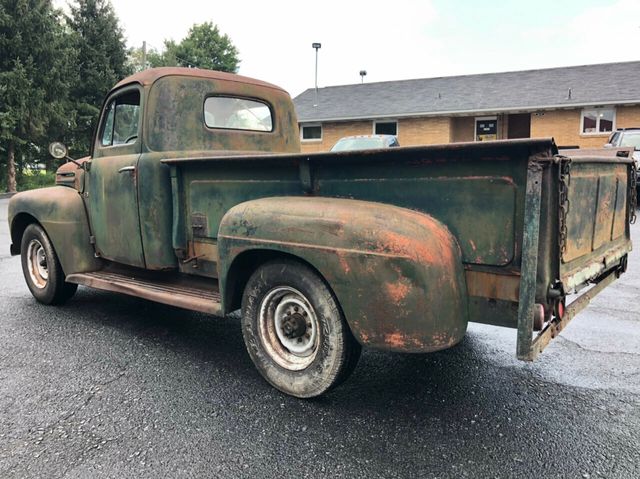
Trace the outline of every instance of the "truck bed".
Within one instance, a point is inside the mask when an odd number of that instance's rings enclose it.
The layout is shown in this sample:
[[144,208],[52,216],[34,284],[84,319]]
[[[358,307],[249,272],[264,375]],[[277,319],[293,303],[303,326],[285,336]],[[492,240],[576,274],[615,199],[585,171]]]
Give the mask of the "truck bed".
[[[217,277],[217,234],[220,221],[229,209],[243,201],[276,196],[320,196],[355,199],[394,205],[425,213],[444,223],[457,240],[464,265],[468,296],[469,320],[522,329],[529,335],[529,321],[523,326],[523,316],[538,316],[535,324],[551,321],[556,307],[548,292],[561,284],[562,295],[580,289],[621,265],[631,248],[629,232],[632,159],[627,151],[610,150],[586,153],[566,150],[560,156],[552,139],[528,139],[333,153],[268,155],[200,156],[162,160],[170,168],[174,191],[173,249],[189,257],[199,257],[198,269],[180,265],[184,273]],[[523,296],[532,288],[529,304],[523,306]]]

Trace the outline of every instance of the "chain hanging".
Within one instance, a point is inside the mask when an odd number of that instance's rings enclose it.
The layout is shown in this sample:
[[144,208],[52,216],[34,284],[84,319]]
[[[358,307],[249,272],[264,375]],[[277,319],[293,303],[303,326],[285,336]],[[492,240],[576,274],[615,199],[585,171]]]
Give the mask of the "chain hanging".
[[565,253],[567,245],[567,215],[569,210],[570,204],[568,196],[568,192],[570,180],[570,171],[571,159],[557,154],[556,159],[558,163],[559,185],[559,207],[558,211],[559,215],[559,243],[561,255]]
[[630,187],[629,196],[630,199],[629,204],[630,211],[629,212],[629,223],[633,225],[636,221],[637,195],[637,175],[638,169],[635,161],[632,161],[631,165],[630,174],[629,189]]

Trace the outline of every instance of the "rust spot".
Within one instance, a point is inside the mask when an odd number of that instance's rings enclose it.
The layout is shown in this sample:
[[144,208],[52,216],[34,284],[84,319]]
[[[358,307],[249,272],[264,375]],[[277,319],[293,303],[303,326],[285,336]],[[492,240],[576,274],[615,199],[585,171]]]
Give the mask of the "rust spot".
[[349,263],[346,257],[346,252],[340,250],[336,251],[336,252],[340,266],[344,272],[345,273],[349,273],[351,270]]
[[423,348],[424,344],[417,338],[410,336],[399,331],[395,331],[391,333],[386,333],[384,337],[384,343],[390,347],[398,349],[409,348],[409,349],[414,348]]
[[435,333],[432,337],[432,345],[439,349],[444,349],[452,346],[457,342],[456,336],[446,333]]
[[406,280],[402,279],[396,283],[386,283],[385,286],[388,295],[392,302],[398,304],[403,301],[411,290],[411,286],[406,283]]

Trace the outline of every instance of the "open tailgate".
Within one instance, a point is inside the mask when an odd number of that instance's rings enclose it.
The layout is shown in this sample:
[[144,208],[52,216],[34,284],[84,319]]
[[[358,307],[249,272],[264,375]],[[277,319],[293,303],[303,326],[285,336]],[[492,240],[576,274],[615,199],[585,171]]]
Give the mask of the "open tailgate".
[[[534,315],[539,314],[531,293],[527,296],[527,288],[534,289],[534,284],[527,285],[525,274],[527,256],[523,254],[523,269],[518,324],[518,358],[532,361],[546,346],[578,313],[588,305],[591,299],[616,279],[626,270],[627,255],[632,249],[629,224],[635,221],[636,195],[636,168],[631,149],[600,149],[596,150],[565,150],[555,158],[558,177],[557,266],[559,281],[550,293],[556,294],[560,298],[552,316],[545,318],[543,329],[533,337]],[[536,200],[535,173],[528,178],[527,193],[527,215],[535,215]],[[574,298],[571,303],[565,305],[565,297],[570,294]],[[530,257],[529,266],[536,270],[536,261]],[[537,240],[535,245],[530,243],[530,252],[537,251]],[[537,202],[537,215],[541,213]]]

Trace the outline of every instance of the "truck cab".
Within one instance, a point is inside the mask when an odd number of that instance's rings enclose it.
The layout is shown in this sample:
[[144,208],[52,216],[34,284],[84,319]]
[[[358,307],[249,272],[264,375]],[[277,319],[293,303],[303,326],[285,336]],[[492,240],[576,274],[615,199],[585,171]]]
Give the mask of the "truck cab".
[[162,68],[142,72],[118,84],[106,99],[101,115],[84,185],[84,197],[89,211],[96,252],[100,258],[151,270],[178,269],[178,257],[172,246],[172,199],[170,167],[160,161],[168,158],[255,153],[283,153],[299,151],[299,137],[294,114],[288,94],[275,86],[225,73],[201,70]]

